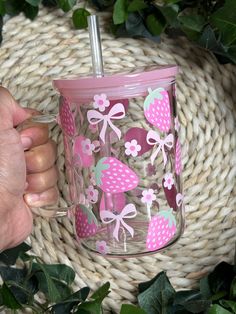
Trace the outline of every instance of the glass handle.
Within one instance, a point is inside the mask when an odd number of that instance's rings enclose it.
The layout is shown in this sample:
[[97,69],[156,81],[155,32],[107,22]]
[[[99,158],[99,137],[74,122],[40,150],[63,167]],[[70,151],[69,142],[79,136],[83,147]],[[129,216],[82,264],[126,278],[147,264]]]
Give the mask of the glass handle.
[[[38,207],[31,207],[31,211],[35,214],[45,217],[57,217],[70,216],[70,213],[74,206],[72,204],[71,207],[68,203],[68,207],[64,207],[59,205],[57,207],[56,203],[55,205],[51,205],[37,208]],[[19,125],[15,129],[20,132],[20,131],[24,129],[27,124],[36,123],[44,124],[48,124],[54,122],[58,123],[58,115],[56,114],[45,114],[41,115],[35,115],[24,121]]]

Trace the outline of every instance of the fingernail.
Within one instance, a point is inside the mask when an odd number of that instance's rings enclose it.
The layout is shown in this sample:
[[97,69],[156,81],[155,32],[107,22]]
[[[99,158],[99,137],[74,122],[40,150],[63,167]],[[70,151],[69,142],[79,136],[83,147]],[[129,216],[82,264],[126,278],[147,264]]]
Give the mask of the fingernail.
[[40,199],[40,195],[38,194],[26,194],[24,197],[26,203],[30,206],[36,205],[34,204],[37,203]]
[[23,136],[22,135],[21,140],[24,150],[26,150],[30,148],[32,144],[32,139],[29,137]]

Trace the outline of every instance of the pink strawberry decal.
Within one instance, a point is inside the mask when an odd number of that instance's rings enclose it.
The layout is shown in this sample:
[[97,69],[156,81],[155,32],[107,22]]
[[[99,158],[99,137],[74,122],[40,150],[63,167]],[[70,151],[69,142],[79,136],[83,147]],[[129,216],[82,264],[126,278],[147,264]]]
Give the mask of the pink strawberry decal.
[[98,229],[97,220],[92,211],[87,208],[83,205],[77,205],[75,211],[75,225],[76,233],[79,238],[86,238],[92,236],[96,234]]
[[181,148],[180,143],[178,138],[176,142],[175,153],[175,170],[177,175],[180,175],[182,172],[182,168],[181,153]]
[[171,209],[167,210],[163,210],[159,212],[156,216],[152,217],[151,221],[150,221],[148,229],[148,233],[146,241],[146,248],[150,251],[154,251],[159,249],[163,247],[172,239],[176,232],[176,221]]
[[114,157],[102,157],[98,162],[95,168],[95,176],[96,184],[100,187],[103,192],[112,193],[119,193],[131,190],[137,187],[139,180],[136,174],[127,166]]
[[76,129],[73,115],[70,108],[68,101],[64,98],[63,97],[62,103],[59,110],[60,122],[61,126],[63,130],[67,135],[72,137],[73,136],[75,135]]
[[170,130],[171,122],[170,104],[168,92],[163,88],[158,88],[153,91],[150,89],[148,89],[149,94],[146,98],[144,104],[144,114],[148,122],[156,127],[161,131],[163,132],[167,132]]

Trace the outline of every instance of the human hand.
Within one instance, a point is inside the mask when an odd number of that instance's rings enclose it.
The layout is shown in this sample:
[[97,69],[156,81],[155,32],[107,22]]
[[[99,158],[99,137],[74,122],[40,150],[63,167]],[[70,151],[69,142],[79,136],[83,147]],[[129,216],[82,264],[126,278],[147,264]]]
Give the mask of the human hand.
[[31,110],[21,108],[6,89],[0,87],[0,220],[1,224],[0,233],[0,250],[13,247],[25,240],[32,230],[32,215],[30,207],[38,207],[55,203],[58,197],[58,193],[56,188],[57,176],[57,171],[55,166],[56,154],[56,146],[54,142],[48,138],[48,130],[47,125],[27,123],[23,123],[20,131],[16,131],[16,127],[24,121],[33,115]]

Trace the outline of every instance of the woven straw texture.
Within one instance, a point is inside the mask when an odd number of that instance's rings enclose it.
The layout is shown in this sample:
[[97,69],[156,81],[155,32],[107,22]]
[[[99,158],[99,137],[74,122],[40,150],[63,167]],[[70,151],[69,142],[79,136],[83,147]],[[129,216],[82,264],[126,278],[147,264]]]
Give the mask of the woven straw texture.
[[[105,308],[108,313],[118,313],[122,302],[136,302],[136,290],[139,282],[148,280],[160,271],[166,270],[171,282],[177,289],[189,288],[196,285],[198,279],[222,260],[233,261],[236,234],[235,217],[236,186],[235,182],[236,166],[236,67],[219,65],[215,58],[208,53],[195,47],[183,38],[175,39],[164,38],[160,45],[145,40],[115,39],[104,30],[108,14],[101,14],[101,31],[105,68],[121,70],[130,67],[137,67],[155,63],[160,64],[176,63],[181,67],[177,80],[177,90],[178,112],[181,125],[180,137],[182,146],[184,172],[183,173],[186,209],[186,229],[184,235],[176,245],[165,252],[137,259],[108,259],[90,254],[81,248],[77,248],[73,235],[72,223],[66,218],[56,219],[35,218],[34,229],[29,241],[35,254],[40,255],[46,263],[64,263],[73,267],[77,274],[75,284],[76,288],[87,285],[94,289],[106,281],[110,281],[112,291],[105,301]],[[50,12],[44,9],[35,21],[31,22],[22,15],[8,20],[4,27],[4,39],[0,51],[0,78],[2,85],[8,88],[21,105],[36,108],[45,112],[57,112],[58,97],[51,84],[53,78],[92,72],[88,32],[72,30],[70,16],[57,11]],[[63,178],[64,170],[64,156],[61,132],[58,126],[52,128],[52,136],[58,143],[58,165],[61,176],[59,184],[63,196],[66,192],[67,187]]]

